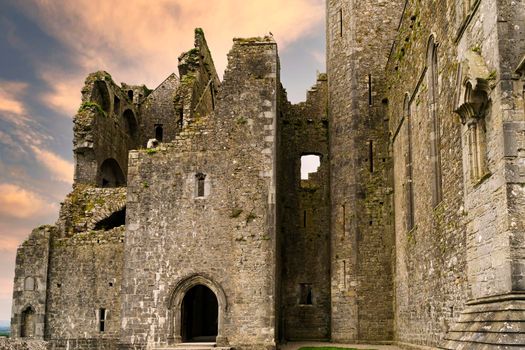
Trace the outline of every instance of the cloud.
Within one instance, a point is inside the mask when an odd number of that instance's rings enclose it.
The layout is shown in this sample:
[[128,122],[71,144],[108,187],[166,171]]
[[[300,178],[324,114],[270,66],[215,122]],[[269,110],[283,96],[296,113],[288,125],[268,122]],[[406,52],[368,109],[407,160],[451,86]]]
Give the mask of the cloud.
[[72,183],[73,181],[74,165],[70,162],[65,160],[53,152],[33,146],[31,146],[37,160],[53,175],[55,180],[60,181],[67,183]]
[[0,111],[6,112],[12,114],[17,114],[19,115],[27,113],[25,107],[22,101],[23,95],[28,87],[28,83],[22,82],[0,80]]
[[34,19],[48,35],[56,39],[66,47],[76,68],[64,67],[57,71],[55,62],[38,62],[41,76],[52,89],[41,97],[53,107],[64,114],[71,115],[80,103],[79,92],[85,76],[91,71],[106,70],[120,81],[132,84],[144,84],[154,88],[171,73],[177,70],[177,58],[182,52],[193,48],[193,28],[203,26],[220,76],[226,67],[226,54],[232,46],[232,37],[247,37],[263,35],[273,32],[281,50],[302,36],[312,32],[324,18],[324,0],[268,0],[262,1],[228,0],[219,1],[169,0],[136,0],[132,2],[125,0],[84,0],[68,1],[30,0],[15,3]]
[[27,190],[13,184],[1,183],[0,186],[0,214],[10,217],[20,219],[27,219],[36,216],[41,216],[46,215],[57,209],[36,193]]

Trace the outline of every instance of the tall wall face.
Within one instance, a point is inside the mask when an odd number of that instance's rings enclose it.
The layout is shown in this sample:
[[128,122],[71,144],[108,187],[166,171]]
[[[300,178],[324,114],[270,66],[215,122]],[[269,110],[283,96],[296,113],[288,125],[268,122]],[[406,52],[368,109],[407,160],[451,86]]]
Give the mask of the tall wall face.
[[[281,140],[279,148],[279,195],[278,193],[281,245],[281,285],[282,301],[280,312],[283,338],[287,340],[312,339],[329,339],[330,335],[330,234],[329,167],[327,99],[327,83],[325,75],[321,75],[316,85],[309,91],[307,101],[296,105],[284,104],[279,122],[279,136]],[[320,157],[320,165],[316,172],[311,173],[308,179],[301,179],[301,160],[303,155],[314,155]]]
[[389,142],[385,101],[382,101],[385,90],[384,70],[400,14],[403,7],[401,1],[343,1],[329,0],[327,4],[327,66],[329,93],[330,137],[330,162],[332,259],[331,275],[332,321],[332,340],[387,340],[393,338],[393,235],[391,197]]
[[[229,55],[229,65],[218,97],[215,112],[185,127],[173,143],[163,145],[153,151],[130,152],[124,278],[122,300],[121,348],[137,348],[183,341],[185,337],[181,309],[181,304],[186,292],[197,284],[203,284],[214,292],[219,304],[217,344],[244,348],[265,348],[275,346],[275,251],[276,247],[275,226],[275,139],[278,81],[278,61],[276,43],[268,38],[247,40],[237,39]],[[203,177],[203,187],[198,185]]]
[[[517,108],[519,102],[509,66],[518,66],[518,55],[503,52],[515,44],[519,51],[523,44],[509,28],[522,13],[518,4],[489,1],[456,2],[450,5],[444,2],[416,1],[407,4],[387,67],[390,128],[393,139],[396,245],[396,337],[399,341],[453,349],[475,346],[479,343],[519,347],[523,345],[519,334],[513,331],[521,326],[511,322],[523,318],[523,302],[512,293],[520,290],[521,272],[513,274],[512,263],[521,264],[522,253],[512,254],[513,242],[522,242],[522,232],[511,233],[520,224],[512,218],[512,198],[520,197],[508,175],[516,173],[510,168],[519,157],[514,139],[521,127],[516,121],[523,119],[523,112]],[[438,138],[437,156],[441,158],[442,199],[434,205],[433,179],[435,170],[432,161],[436,156],[430,146]],[[516,9],[510,17],[504,16],[515,5]],[[510,308],[516,311],[511,317],[504,312]]]

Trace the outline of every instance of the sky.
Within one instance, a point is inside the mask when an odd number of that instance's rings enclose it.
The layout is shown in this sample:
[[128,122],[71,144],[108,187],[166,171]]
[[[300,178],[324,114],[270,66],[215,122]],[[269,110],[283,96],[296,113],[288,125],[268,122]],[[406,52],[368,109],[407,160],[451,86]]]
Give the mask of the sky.
[[177,58],[183,52],[193,48],[193,29],[202,26],[218,72],[221,78],[227,63],[226,55],[232,45],[232,37],[262,36],[271,32],[277,42],[281,61],[281,79],[291,101],[296,103],[305,99],[306,90],[315,83],[316,72],[325,72],[325,33],[324,26],[325,6],[323,0],[208,0],[204,1],[184,0],[0,0],[0,321],[10,319],[16,248],[29,234],[34,227],[55,222],[58,216],[59,204],[70,190],[73,178],[72,119],[80,104],[80,93],[85,77],[92,71],[107,70],[116,82],[145,85],[154,89],[172,72],[177,73]]

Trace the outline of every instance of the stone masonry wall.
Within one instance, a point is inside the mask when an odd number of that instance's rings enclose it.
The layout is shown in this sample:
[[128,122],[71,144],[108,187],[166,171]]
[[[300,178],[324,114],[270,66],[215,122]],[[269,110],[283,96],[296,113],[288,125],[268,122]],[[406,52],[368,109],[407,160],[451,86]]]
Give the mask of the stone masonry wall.
[[[281,143],[279,149],[279,182],[280,224],[282,268],[281,272],[282,296],[281,314],[285,340],[314,339],[329,339],[330,335],[330,233],[329,168],[327,98],[327,86],[326,75],[319,75],[316,85],[310,90],[306,101],[297,105],[284,104],[279,122]],[[311,173],[308,180],[301,179],[301,159],[303,155],[320,155],[320,165],[316,173]],[[311,287],[311,300],[306,300]]]
[[[123,177],[118,185],[125,185],[128,150],[136,148],[139,144],[138,115],[135,106],[125,93],[114,83],[110,75],[105,72],[98,72],[89,75],[82,90],[82,103],[74,119],[74,132],[75,182],[79,183],[102,186],[103,176],[101,167],[106,159],[113,159],[118,164],[119,170]],[[109,174],[112,178],[116,174]]]
[[[52,349],[85,349],[92,348],[115,349],[120,332],[121,301],[120,296],[121,292],[124,237],[124,225],[107,231],[89,231],[82,233],[78,233],[69,238],[53,237],[51,247],[49,283],[47,299],[46,332],[46,339],[52,345]],[[101,331],[100,309],[105,308],[106,317],[103,331]]]
[[[215,112],[200,118],[184,128],[173,143],[164,144],[154,150],[130,153],[127,230],[126,234],[121,348],[141,348],[180,340],[180,306],[171,304],[183,296],[176,293],[186,281],[201,280],[212,288],[219,300],[219,331],[218,344],[233,346],[237,348],[270,348],[275,346],[275,244],[275,132],[278,79],[278,62],[276,44],[269,38],[255,38],[250,40],[236,39],[229,55],[229,63],[217,101]],[[197,177],[199,173],[205,175],[205,192],[203,196],[196,196]]]
[[43,339],[45,330],[46,298],[48,283],[48,269],[49,249],[51,232],[55,232],[55,228],[51,226],[43,226],[33,230],[28,239],[18,248],[17,253],[13,295],[13,300],[11,320],[11,336],[15,338],[24,336],[33,339]]
[[386,110],[384,69],[402,8],[402,1],[343,1],[329,0],[327,4],[327,65],[329,97],[331,167],[330,171],[331,203],[332,266],[331,270],[332,282],[332,339],[337,341],[364,340],[389,340],[393,338],[393,257],[394,251],[390,173],[391,165]]

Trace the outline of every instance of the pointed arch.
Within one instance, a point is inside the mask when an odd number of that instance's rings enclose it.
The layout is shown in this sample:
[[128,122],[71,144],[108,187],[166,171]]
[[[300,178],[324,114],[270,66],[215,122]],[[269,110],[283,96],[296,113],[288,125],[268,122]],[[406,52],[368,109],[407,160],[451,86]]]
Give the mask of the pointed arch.
[[168,339],[170,343],[178,343],[182,342],[182,304],[187,292],[194,287],[200,285],[204,286],[211,290],[216,296],[218,304],[217,331],[216,342],[218,345],[223,344],[225,340],[222,334],[223,332],[224,318],[228,308],[227,298],[221,286],[211,278],[201,273],[195,273],[182,278],[176,283],[167,301],[167,306],[169,317],[169,330]]

